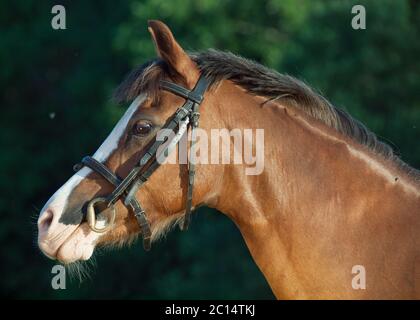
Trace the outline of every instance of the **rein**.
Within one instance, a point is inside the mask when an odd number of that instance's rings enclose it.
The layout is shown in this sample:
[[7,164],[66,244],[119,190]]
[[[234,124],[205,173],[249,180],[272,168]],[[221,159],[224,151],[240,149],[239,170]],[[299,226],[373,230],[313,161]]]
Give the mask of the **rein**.
[[[184,104],[176,110],[168,122],[162,129],[174,130],[178,127],[178,133],[169,141],[157,141],[157,135],[154,136],[155,141],[147,149],[139,161],[128,174],[124,179],[120,178],[106,166],[92,157],[87,156],[82,159],[81,163],[74,166],[75,172],[85,166],[100,174],[106,180],[115,187],[112,193],[105,197],[98,197],[93,199],[88,203],[86,219],[90,228],[96,232],[102,233],[110,229],[115,219],[116,214],[115,203],[122,198],[124,205],[132,211],[138,223],[143,240],[143,246],[146,251],[149,251],[151,247],[151,232],[150,225],[145,213],[135,195],[139,189],[148,179],[160,165],[160,161],[157,160],[159,156],[166,153],[176,146],[184,133],[191,127],[190,159],[188,157],[188,178],[186,204],[186,210],[181,230],[187,230],[190,222],[190,218],[192,207],[192,200],[195,172],[195,149],[196,129],[199,124],[199,107],[203,100],[203,97],[209,85],[205,77],[201,75],[194,88],[190,90],[171,82],[163,80],[160,81],[160,88],[183,98],[186,100]],[[111,210],[111,215],[106,226],[102,228],[96,228],[96,218],[95,207],[99,204],[104,204],[107,208]],[[160,146],[165,143],[168,143],[159,155],[157,154]]]

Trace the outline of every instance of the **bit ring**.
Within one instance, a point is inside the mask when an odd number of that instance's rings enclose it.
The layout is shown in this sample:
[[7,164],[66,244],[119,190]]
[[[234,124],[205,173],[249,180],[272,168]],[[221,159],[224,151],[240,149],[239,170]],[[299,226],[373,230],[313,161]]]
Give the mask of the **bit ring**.
[[[106,198],[102,197],[92,199],[88,204],[87,207],[87,212],[86,219],[89,227],[95,232],[99,233],[103,233],[109,230],[113,225],[115,220],[116,212],[114,205],[108,206],[108,203]],[[97,228],[96,225],[97,219],[95,211],[95,205],[100,204],[98,203],[102,203],[106,205],[107,209],[104,210],[111,210],[111,214],[105,227],[101,228]]]

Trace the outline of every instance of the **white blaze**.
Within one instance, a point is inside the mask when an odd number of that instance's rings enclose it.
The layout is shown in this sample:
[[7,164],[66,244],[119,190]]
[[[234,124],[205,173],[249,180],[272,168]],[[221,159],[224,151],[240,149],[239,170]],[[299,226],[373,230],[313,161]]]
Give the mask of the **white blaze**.
[[[139,105],[141,105],[145,99],[145,95],[142,94],[135,99],[123,116],[116,125],[112,131],[92,157],[99,161],[103,162],[107,160],[114,150],[118,147],[118,143],[124,132],[132,116],[137,109]],[[55,214],[54,220],[59,219],[62,214],[64,209],[66,206],[68,197],[77,186],[92,170],[86,167],[84,167],[76,173],[58,190],[53,195],[44,206],[41,211],[41,215],[48,208],[52,208]]]

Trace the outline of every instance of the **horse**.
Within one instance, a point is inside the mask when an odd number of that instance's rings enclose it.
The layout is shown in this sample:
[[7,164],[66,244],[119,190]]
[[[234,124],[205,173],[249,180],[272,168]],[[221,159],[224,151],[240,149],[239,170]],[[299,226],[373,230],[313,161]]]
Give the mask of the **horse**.
[[[90,258],[96,246],[123,245],[142,235],[146,249],[172,226],[178,224],[186,230],[190,211],[201,205],[217,209],[231,219],[239,229],[252,257],[278,299],[419,299],[420,270],[419,240],[420,228],[420,173],[399,159],[390,146],[381,141],[361,123],[331,103],[303,82],[231,53],[211,49],[201,52],[187,53],[176,40],[169,27],[160,21],[150,20],[148,26],[158,57],[132,71],[118,87],[115,94],[117,102],[131,102],[129,108],[93,156],[84,159],[74,175],[50,198],[41,211],[38,221],[38,246],[46,256],[66,264]],[[189,136],[193,143],[185,145],[191,159],[199,140],[192,137],[194,129],[209,133],[214,129],[263,129],[264,167],[258,174],[246,174],[246,164],[233,162],[234,153],[229,154],[227,163],[167,163],[161,163],[149,170],[156,163],[157,151],[149,152],[161,129],[169,127],[178,128],[176,136]],[[172,151],[164,148],[167,156],[181,151]],[[233,143],[231,139],[223,143],[231,148]]]

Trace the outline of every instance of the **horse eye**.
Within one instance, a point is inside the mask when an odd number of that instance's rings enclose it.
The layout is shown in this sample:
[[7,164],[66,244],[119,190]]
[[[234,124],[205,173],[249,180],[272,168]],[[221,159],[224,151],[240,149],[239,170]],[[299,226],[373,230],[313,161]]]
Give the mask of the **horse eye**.
[[146,122],[138,122],[134,125],[133,130],[133,134],[136,135],[146,135],[150,133],[152,129],[152,125],[150,123]]

